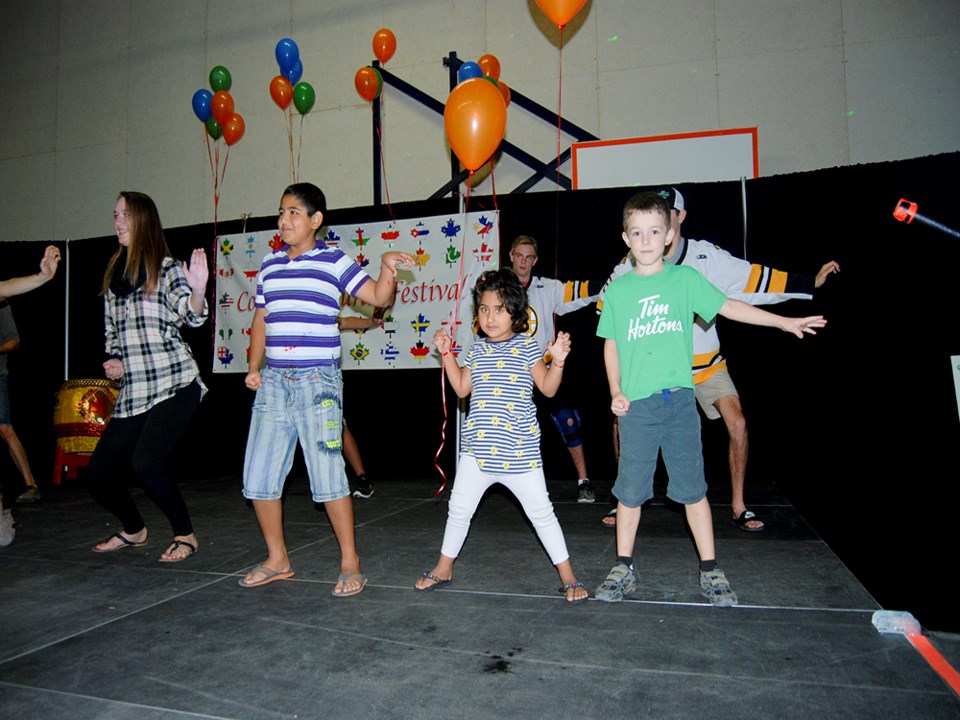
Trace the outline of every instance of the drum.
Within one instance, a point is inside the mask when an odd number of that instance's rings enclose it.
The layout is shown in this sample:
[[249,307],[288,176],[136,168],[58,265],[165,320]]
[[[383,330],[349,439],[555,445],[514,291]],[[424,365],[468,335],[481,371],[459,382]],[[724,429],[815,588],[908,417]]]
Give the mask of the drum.
[[91,379],[69,380],[62,384],[58,392],[54,412],[54,430],[57,448],[66,453],[92,453],[112,414],[118,395],[119,383],[111,380]]

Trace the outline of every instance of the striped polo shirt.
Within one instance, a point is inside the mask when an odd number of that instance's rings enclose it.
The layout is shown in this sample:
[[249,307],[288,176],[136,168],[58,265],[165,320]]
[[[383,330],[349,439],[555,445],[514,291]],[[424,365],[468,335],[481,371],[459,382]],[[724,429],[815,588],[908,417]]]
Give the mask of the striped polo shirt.
[[256,307],[266,309],[266,366],[273,368],[297,368],[330,365],[340,362],[340,336],[337,325],[341,294],[345,292],[355,296],[360,287],[371,278],[350,258],[338,248],[329,248],[319,246],[291,260],[284,249],[264,257],[258,277]]

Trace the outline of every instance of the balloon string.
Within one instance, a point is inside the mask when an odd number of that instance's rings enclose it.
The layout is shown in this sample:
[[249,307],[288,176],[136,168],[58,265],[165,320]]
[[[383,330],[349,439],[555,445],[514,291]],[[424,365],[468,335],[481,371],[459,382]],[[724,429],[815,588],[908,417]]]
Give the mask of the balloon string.
[[228,144],[224,159],[223,167],[221,171],[220,182],[220,189],[222,192],[222,187],[224,182],[225,174],[229,157],[230,150],[230,146]]
[[304,117],[301,113],[300,118],[300,123],[298,145],[296,167],[296,172],[294,178],[294,182],[299,182],[299,173],[301,157],[302,147],[303,123]]
[[218,206],[220,193],[219,189],[220,185],[220,149],[219,142],[215,142],[215,159],[214,182],[214,234],[217,238]]
[[562,111],[562,69],[563,47],[563,27],[560,26],[559,31],[560,35],[559,58],[559,75],[558,98],[557,153],[557,178],[556,182],[559,189],[560,185],[561,165],[560,161],[561,151],[561,133]]
[[[456,343],[459,317],[459,309],[461,297],[463,290],[463,276],[464,260],[466,252],[466,220],[472,179],[475,172],[471,170],[467,182],[467,188],[461,222],[462,236],[458,272],[457,288],[454,311],[450,321],[451,337],[451,353]],[[437,451],[434,463],[436,468],[443,479],[442,483],[433,496],[437,497],[446,489],[447,478],[439,464],[438,460],[446,439],[446,430],[449,420],[447,410],[445,387],[445,372],[441,363],[441,375],[443,410],[444,419],[441,429],[441,444]]]
[[293,116],[289,104],[286,110],[287,122],[287,130],[291,175],[292,182],[297,182],[297,173],[294,160],[293,122]]
[[[395,220],[391,203],[385,163],[385,157],[383,140],[382,129],[378,124],[376,127],[380,149],[380,156],[384,189],[385,190],[389,213],[390,213],[391,220]],[[371,111],[373,114],[373,106],[371,103]]]
[[441,385],[441,391],[443,411],[443,422],[441,428],[441,442],[434,459],[434,465],[443,480],[433,495],[433,497],[439,497],[445,490],[448,482],[448,478],[439,463],[439,457],[445,445],[446,439],[446,430],[448,421],[448,417],[446,395],[446,381],[444,368],[442,366],[442,356],[441,359],[440,377]]
[[205,124],[204,126],[203,132],[206,143],[208,154],[208,159],[211,173],[215,179],[215,175],[213,165],[213,160],[212,153],[210,145],[210,139]]
[[491,157],[490,164],[490,173],[492,189],[494,207],[496,212],[500,211],[499,210],[497,202],[497,197],[495,183],[495,162],[493,157]]

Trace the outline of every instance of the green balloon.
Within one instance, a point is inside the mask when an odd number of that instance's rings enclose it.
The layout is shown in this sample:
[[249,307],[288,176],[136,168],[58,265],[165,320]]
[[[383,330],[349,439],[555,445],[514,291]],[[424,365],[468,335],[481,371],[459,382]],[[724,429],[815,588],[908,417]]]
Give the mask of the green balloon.
[[499,82],[494,78],[490,76],[486,75],[482,78],[492,83],[493,85],[499,89]]
[[314,105],[316,100],[316,94],[314,88],[308,82],[298,82],[294,88],[293,93],[293,101],[296,108],[300,114],[305,114],[309,112]]
[[222,128],[212,115],[207,120],[205,124],[209,135],[215,140],[218,140],[222,135]]
[[228,69],[223,66],[219,65],[212,68],[209,75],[209,82],[211,87],[214,92],[221,91],[229,91],[232,86],[232,76]]

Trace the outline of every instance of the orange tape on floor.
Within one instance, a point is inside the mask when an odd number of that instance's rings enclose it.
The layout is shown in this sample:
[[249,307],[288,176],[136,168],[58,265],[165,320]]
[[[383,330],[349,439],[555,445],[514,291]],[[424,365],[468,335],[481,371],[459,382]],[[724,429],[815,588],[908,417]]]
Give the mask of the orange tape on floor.
[[930,665],[947,683],[956,694],[960,697],[960,675],[943,657],[927,638],[920,634],[906,633],[906,637]]

